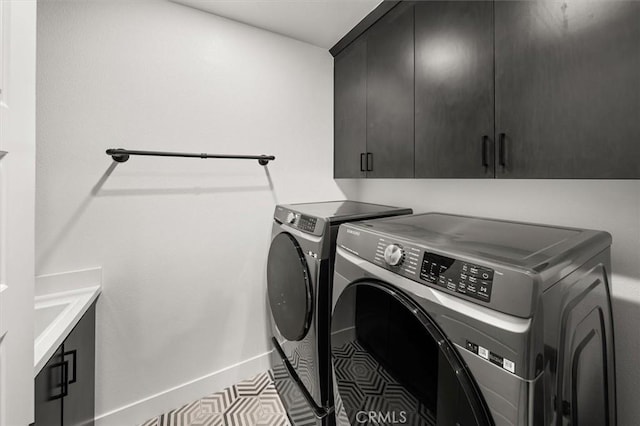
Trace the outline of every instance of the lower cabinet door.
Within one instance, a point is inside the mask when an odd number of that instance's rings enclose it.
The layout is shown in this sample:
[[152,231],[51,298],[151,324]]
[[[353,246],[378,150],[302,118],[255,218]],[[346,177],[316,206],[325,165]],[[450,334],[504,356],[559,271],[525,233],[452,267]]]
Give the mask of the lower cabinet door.
[[68,381],[68,395],[64,398],[63,421],[63,426],[88,426],[94,424],[95,368],[95,303],[89,309],[67,338],[63,345],[64,353],[63,357],[69,366]]
[[65,378],[67,365],[62,361],[62,347],[59,347],[48,362],[37,376],[35,380],[35,426],[60,426],[62,423],[62,400],[66,391]]

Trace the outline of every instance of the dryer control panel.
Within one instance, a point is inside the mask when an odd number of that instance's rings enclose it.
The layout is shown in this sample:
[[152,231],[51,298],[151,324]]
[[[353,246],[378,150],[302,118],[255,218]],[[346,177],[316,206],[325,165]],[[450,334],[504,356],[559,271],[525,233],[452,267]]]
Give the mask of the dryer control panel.
[[278,206],[275,213],[274,218],[277,222],[285,224],[288,226],[304,232],[318,236],[322,235],[324,228],[324,221],[320,218],[305,215],[295,211],[283,208]]

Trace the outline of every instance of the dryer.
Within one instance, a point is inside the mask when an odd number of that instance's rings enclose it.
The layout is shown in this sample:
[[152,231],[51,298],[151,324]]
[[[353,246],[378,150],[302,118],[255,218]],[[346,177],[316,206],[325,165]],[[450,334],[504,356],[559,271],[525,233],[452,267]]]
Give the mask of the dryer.
[[611,236],[605,232],[433,213],[341,225],[338,236],[332,302],[331,347],[337,425],[343,426],[364,424],[379,425],[401,424],[422,425],[616,425],[613,332],[609,290]]
[[276,388],[293,425],[333,425],[333,404],[330,367],[329,342],[329,327],[333,268],[335,253],[335,242],[339,225],[349,221],[394,216],[413,213],[411,209],[348,201],[329,202],[283,205],[276,206],[272,231],[272,240],[267,261],[267,290],[272,329],[272,364]]

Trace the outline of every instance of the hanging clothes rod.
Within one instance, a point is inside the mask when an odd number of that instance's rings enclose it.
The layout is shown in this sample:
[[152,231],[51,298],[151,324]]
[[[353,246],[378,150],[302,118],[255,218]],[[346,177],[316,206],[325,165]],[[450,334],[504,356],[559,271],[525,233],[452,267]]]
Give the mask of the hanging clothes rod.
[[218,159],[243,159],[258,160],[259,164],[264,166],[267,165],[269,161],[275,160],[275,156],[261,155],[228,155],[218,154],[196,153],[163,152],[159,151],[147,151],[120,149],[107,149],[106,154],[111,156],[114,161],[123,163],[127,161],[131,155],[151,156],[172,157],[198,158],[205,159],[213,158]]

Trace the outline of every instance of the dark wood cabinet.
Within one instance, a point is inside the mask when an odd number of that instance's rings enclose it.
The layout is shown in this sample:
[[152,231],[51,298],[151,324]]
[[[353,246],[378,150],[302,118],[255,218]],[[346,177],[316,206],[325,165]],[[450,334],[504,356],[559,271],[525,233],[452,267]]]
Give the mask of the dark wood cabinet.
[[395,6],[385,2],[356,27],[360,35],[349,34],[331,50],[336,55],[336,158],[335,177],[542,178],[640,179],[640,19],[640,1],[541,0],[537,1],[464,1],[402,2]]
[[366,111],[367,121],[367,177],[390,178],[413,177],[414,125],[414,9],[412,4],[400,4],[385,15],[370,30],[367,35]]
[[494,91],[493,68],[493,3],[485,1],[437,1],[416,3],[415,11],[415,178],[435,177],[472,178],[494,177]]
[[497,153],[503,152],[504,167],[500,164],[496,170],[497,177],[506,178],[640,178],[640,1],[557,1],[528,2],[514,1],[495,1],[496,129],[499,144]]
[[95,303],[88,310],[42,370],[35,379],[35,426],[92,426],[94,422],[95,376]]
[[414,96],[413,5],[406,2],[389,11],[365,34],[354,41],[335,57],[334,66],[334,178],[388,177],[413,177],[414,124]]
[[64,359],[69,362],[69,388],[68,395],[63,399],[63,426],[89,426],[94,424],[95,376],[95,306],[92,306],[86,313],[64,342]]
[[366,153],[367,149],[366,128],[366,38],[361,37],[345,49],[334,61],[334,178],[361,178],[366,177]]
[[62,362],[62,355],[63,351],[61,346],[56,350],[51,358],[42,369],[35,379],[35,425],[40,426],[60,426],[62,423],[62,400],[65,390],[64,378],[66,365]]

